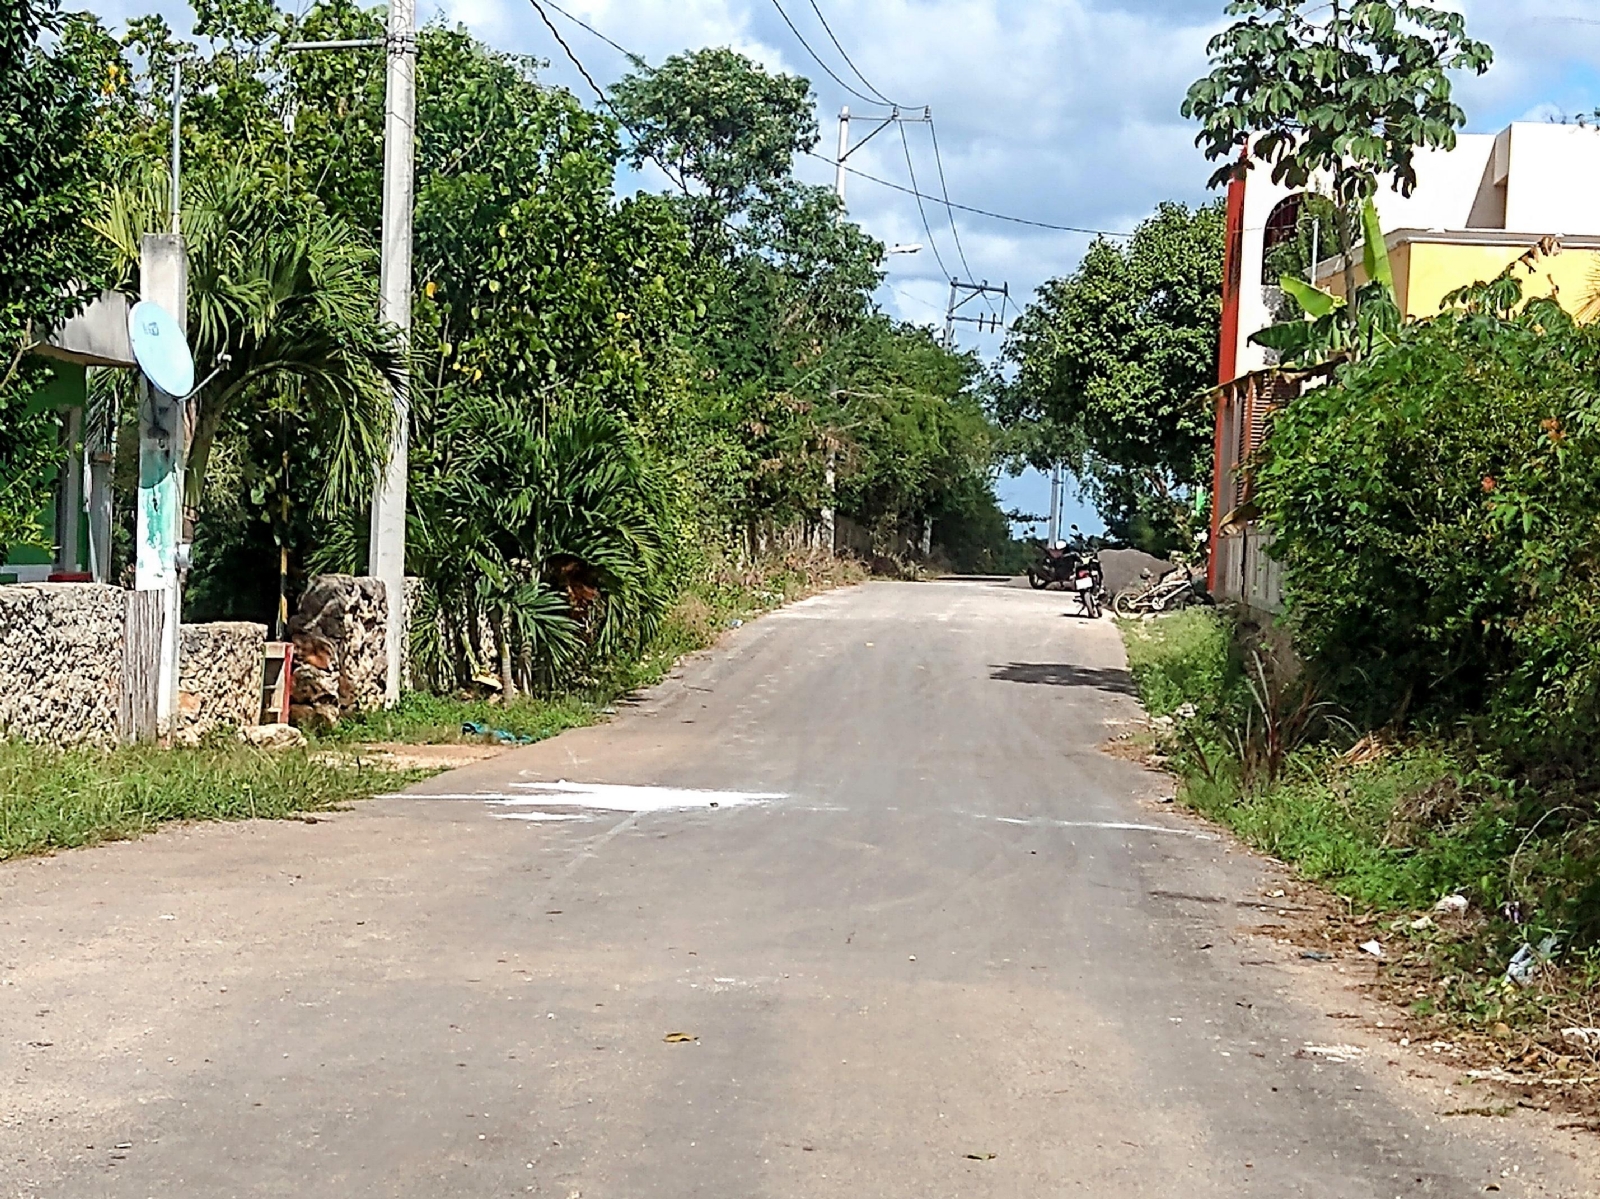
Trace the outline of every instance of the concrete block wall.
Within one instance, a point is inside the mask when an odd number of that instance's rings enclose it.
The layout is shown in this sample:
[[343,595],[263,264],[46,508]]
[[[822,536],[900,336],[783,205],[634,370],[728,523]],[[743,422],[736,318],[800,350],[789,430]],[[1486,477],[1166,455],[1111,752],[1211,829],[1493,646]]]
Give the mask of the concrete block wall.
[[[61,746],[84,745],[110,749],[119,743],[124,639],[129,592],[111,585],[35,583],[0,586],[0,737]],[[183,625],[180,644],[180,702],[174,737],[180,741],[194,741],[214,728],[254,726],[259,718],[266,626],[253,624]]]

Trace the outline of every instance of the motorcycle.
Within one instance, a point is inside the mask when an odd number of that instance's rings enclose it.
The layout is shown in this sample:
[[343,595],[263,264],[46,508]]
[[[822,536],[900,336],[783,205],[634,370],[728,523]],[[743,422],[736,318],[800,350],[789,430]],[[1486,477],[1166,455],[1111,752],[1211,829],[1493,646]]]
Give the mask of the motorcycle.
[[1104,584],[1103,568],[1099,559],[1099,547],[1090,539],[1084,537],[1074,524],[1075,544],[1059,541],[1048,547],[1043,561],[1028,570],[1030,587],[1040,590],[1055,586],[1075,593],[1082,609],[1092,620],[1100,617]]

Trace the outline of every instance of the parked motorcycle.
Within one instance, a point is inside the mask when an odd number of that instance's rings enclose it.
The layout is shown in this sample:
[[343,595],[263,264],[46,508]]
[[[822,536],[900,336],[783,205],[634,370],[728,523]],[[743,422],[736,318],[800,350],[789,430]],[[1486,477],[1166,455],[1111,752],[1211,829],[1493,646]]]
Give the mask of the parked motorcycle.
[[1056,586],[1076,594],[1081,608],[1092,620],[1100,617],[1104,588],[1104,573],[1099,558],[1099,546],[1091,539],[1085,538],[1074,524],[1074,544],[1059,540],[1045,550],[1045,559],[1028,570],[1029,583],[1035,590]]

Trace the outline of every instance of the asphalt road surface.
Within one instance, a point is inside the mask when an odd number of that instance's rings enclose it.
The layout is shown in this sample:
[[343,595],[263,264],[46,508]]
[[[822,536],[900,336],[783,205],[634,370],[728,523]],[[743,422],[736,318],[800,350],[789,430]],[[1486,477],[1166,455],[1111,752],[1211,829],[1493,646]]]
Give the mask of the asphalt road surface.
[[874,584],[814,599],[746,626],[609,724],[507,754],[325,820],[180,828],[136,842],[0,867],[0,1197],[340,1196],[779,1199],[1097,1196],[1446,1196],[1590,1194],[1569,1154],[1508,1121],[1444,1116],[1449,1080],[1408,1078],[1427,1057],[1387,1040],[1335,964],[1307,962],[1273,937],[1275,869],[1158,800],[1164,781],[1099,749],[1137,711],[1113,627],[1069,615],[1071,598],[983,583]]

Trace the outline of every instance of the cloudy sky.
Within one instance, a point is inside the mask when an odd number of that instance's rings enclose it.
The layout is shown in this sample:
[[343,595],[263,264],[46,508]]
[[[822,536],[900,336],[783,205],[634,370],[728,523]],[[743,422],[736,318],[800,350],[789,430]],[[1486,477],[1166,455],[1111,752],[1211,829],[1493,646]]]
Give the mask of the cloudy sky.
[[[1052,224],[1122,233],[1163,199],[1204,200],[1207,169],[1178,110],[1187,85],[1205,70],[1205,42],[1223,23],[1224,0],[814,0],[558,0],[563,8],[652,62],[691,46],[732,45],[773,69],[802,73],[813,82],[824,132],[821,152],[833,153],[840,106],[851,105],[858,135],[870,130],[869,107],[829,76],[785,23],[786,15],[831,70],[857,90],[911,106],[932,105],[950,198],[960,203]],[[851,215],[885,243],[924,243],[922,253],[891,256],[882,306],[911,321],[941,321],[951,273],[1006,284],[1024,300],[1041,281],[1072,268],[1089,237],[955,213],[964,267],[943,206],[925,202],[927,229],[914,198],[852,176],[847,192]],[[1600,107],[1600,10],[1588,0],[1458,0],[1473,34],[1493,44],[1497,62],[1485,77],[1462,80],[1458,91],[1473,131],[1494,131],[1510,121],[1586,113]],[[548,75],[587,97],[588,88],[524,0],[419,0],[419,19],[463,23],[490,44],[550,60]],[[905,144],[889,129],[851,158],[859,170],[907,186],[913,169],[922,192],[940,193],[928,127],[908,125]],[[621,54],[552,11],[569,44],[597,80],[609,84],[628,68]],[[112,23],[154,8],[185,29],[191,21],[186,0],[90,0],[87,5]],[[1000,338],[965,327],[957,339],[993,354]],[[1044,510],[1036,483],[1008,490],[1013,501]],[[832,168],[811,160],[800,168],[809,180],[831,184]],[[819,19],[819,11],[870,87],[852,72]]]

